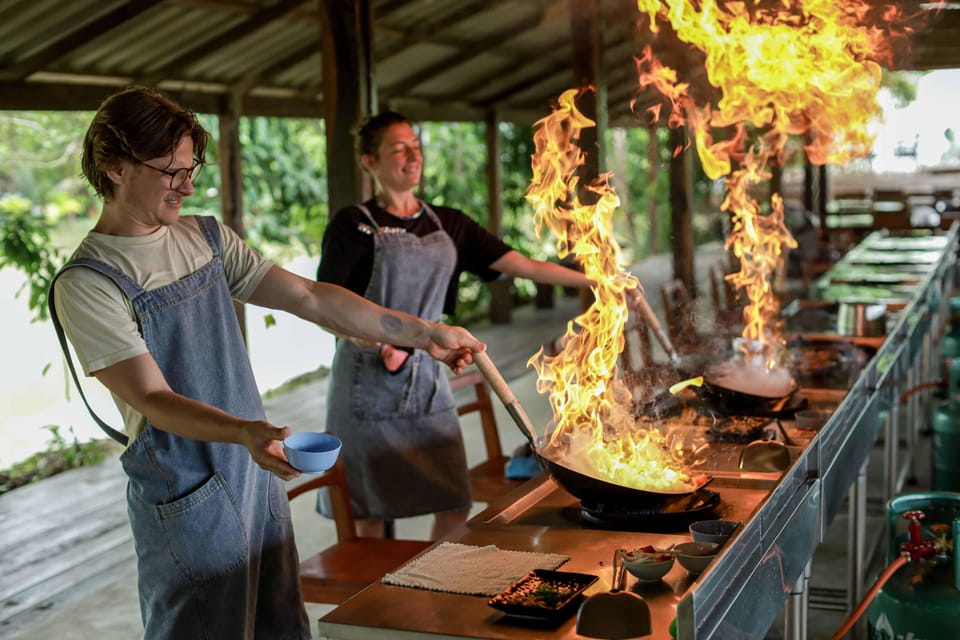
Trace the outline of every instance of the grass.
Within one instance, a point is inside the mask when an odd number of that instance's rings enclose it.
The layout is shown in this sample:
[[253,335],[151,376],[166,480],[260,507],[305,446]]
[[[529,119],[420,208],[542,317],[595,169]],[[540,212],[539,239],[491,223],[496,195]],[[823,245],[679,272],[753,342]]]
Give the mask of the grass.
[[70,440],[60,433],[60,427],[53,425],[43,427],[51,432],[51,439],[46,450],[36,453],[4,470],[0,470],[0,495],[25,485],[70,469],[96,464],[112,455],[118,455],[122,447],[111,439],[103,439],[80,443],[70,427]]
[[319,368],[313,371],[303,373],[285,382],[276,388],[268,390],[261,395],[264,399],[287,393],[314,381],[326,378],[330,375],[330,369],[324,366],[320,366]]

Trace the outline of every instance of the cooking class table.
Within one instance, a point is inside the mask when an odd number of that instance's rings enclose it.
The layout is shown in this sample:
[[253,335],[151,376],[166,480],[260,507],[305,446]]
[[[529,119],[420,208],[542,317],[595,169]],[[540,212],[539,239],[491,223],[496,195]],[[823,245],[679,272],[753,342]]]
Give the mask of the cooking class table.
[[[501,549],[563,554],[571,558],[559,570],[597,575],[600,579],[585,593],[589,595],[610,590],[612,579],[612,555],[617,548],[634,549],[648,544],[660,548],[690,540],[686,532],[646,533],[581,528],[566,514],[577,508],[577,500],[545,476],[540,475],[473,518],[464,529],[446,540],[476,546],[494,545]],[[574,617],[567,618],[556,625],[528,624],[507,618],[499,611],[486,605],[490,597],[462,595],[380,584],[374,584],[321,619],[319,629],[322,638],[369,640],[430,636],[457,638],[576,638]],[[649,603],[653,628],[664,634],[673,619],[678,602],[696,579],[677,563],[660,583],[635,589]],[[776,482],[778,474],[756,473],[752,483],[728,489],[736,492],[736,499],[726,502],[725,518],[747,521],[767,494],[767,487]],[[734,539],[727,544],[747,544]],[[723,485],[723,479],[716,479],[715,484]],[[628,585],[635,581],[628,575]]]
[[[946,234],[876,231],[870,234],[818,280],[814,289],[819,300],[832,302],[848,299],[885,304],[893,316],[878,352],[862,375],[855,394],[834,419],[846,426],[855,422],[855,411],[867,411],[872,417],[870,423],[842,429],[855,455],[870,449],[881,432],[883,437],[883,503],[898,495],[913,471],[919,433],[932,419],[934,400],[931,393],[912,393],[921,383],[941,380],[940,344],[944,320],[948,315],[949,296],[956,286],[956,266],[958,225],[954,223]],[[881,531],[872,532],[870,541],[865,527],[867,495],[865,455],[854,458],[862,466],[854,473],[847,472],[841,479],[851,481],[848,505],[848,568],[847,605],[856,604],[865,594],[864,573],[871,557],[883,543]],[[839,507],[839,501],[848,494],[832,491],[834,498],[826,513],[828,523]],[[870,283],[871,274],[902,275],[902,285],[896,286],[881,277]],[[873,339],[833,335],[836,339],[859,343]],[[849,286],[858,273],[868,276],[854,286]]]
[[[637,590],[650,604],[654,638],[667,638],[670,621],[676,616],[678,639],[722,637],[763,638],[779,612],[786,607],[786,639],[804,638],[807,610],[806,583],[814,550],[848,495],[852,537],[848,581],[848,599],[855,604],[862,598],[865,561],[866,465],[872,446],[882,431],[886,440],[885,465],[896,470],[901,412],[921,411],[922,404],[900,408],[900,395],[914,383],[930,379],[938,350],[940,325],[956,280],[957,226],[944,235],[937,260],[931,264],[862,373],[847,390],[800,389],[817,407],[835,407],[832,416],[822,428],[796,448],[791,466],[772,480],[720,474],[713,483],[731,511],[720,515],[743,520],[744,524],[702,575],[692,579],[676,564],[659,588]],[[576,638],[573,617],[552,628],[509,624],[502,613],[486,605],[488,598],[377,584],[370,586],[320,619],[318,625],[319,637],[340,640],[394,638]],[[618,547],[663,546],[689,538],[686,532],[670,533],[630,532],[570,527],[554,519],[566,500],[573,509],[577,501],[547,478],[534,478],[474,518],[448,541],[481,546],[491,544],[500,548],[566,554],[572,559],[559,569],[600,576],[588,594],[609,589],[612,553]],[[884,234],[872,234],[863,241],[879,247],[890,241]],[[900,474],[892,472],[888,492],[897,490]],[[786,422],[790,435],[798,435],[791,421]]]

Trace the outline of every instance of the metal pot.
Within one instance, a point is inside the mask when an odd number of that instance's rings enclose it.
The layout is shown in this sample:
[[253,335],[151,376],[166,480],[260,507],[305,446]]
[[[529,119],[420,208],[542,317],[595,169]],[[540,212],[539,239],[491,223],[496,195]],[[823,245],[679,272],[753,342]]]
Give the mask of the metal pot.
[[837,320],[837,333],[844,336],[869,337],[883,337],[886,333],[887,307],[883,304],[858,302],[843,302],[839,304]]

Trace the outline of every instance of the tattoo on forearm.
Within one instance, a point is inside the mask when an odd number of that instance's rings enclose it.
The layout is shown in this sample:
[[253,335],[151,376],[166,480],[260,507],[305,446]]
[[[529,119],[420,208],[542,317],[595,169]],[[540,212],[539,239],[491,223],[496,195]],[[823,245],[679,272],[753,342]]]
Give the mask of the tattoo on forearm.
[[401,320],[395,316],[384,314],[381,319],[381,326],[384,331],[389,334],[396,334],[400,333],[402,326]]

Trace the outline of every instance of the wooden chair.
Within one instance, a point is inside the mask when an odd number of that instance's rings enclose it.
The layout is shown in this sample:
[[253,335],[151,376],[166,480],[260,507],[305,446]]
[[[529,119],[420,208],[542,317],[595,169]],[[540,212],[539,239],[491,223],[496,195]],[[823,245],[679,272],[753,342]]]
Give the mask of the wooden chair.
[[400,540],[385,538],[363,538],[358,536],[341,459],[335,466],[326,472],[288,491],[288,498],[292,499],[320,487],[328,487],[337,535],[337,543],[303,561],[300,566],[300,576],[304,600],[311,602],[340,604],[367,586],[381,579],[384,574],[397,568],[432,545],[433,541],[409,540]]
[[495,415],[488,386],[480,371],[474,368],[468,372],[450,379],[451,388],[454,392],[473,386],[476,398],[458,406],[458,415],[462,416],[474,412],[479,412],[486,456],[485,460],[469,469],[471,496],[474,501],[489,503],[522,484],[522,480],[506,479],[505,468],[509,458],[502,451]]
[[673,279],[666,282],[662,287],[663,307],[666,320],[666,327],[668,334],[676,349],[681,352],[686,352],[696,348],[704,341],[695,329],[695,310],[692,298],[682,281],[678,279]]
[[659,362],[654,358],[650,328],[641,316],[637,315],[624,328],[624,348],[620,355],[620,365],[623,381],[634,397],[634,401],[647,399],[649,388],[661,386],[665,382],[677,378],[674,366],[666,362]]
[[718,263],[711,266],[708,270],[711,303],[713,307],[715,319],[719,327],[732,331],[738,323],[739,310],[737,307],[735,290],[726,279],[723,266]]
[[728,325],[720,325],[712,328],[709,333],[698,331],[696,327],[696,309],[694,301],[682,281],[677,278],[665,283],[662,288],[664,310],[668,335],[679,353],[701,352],[717,349],[726,350],[729,346],[730,330]]

